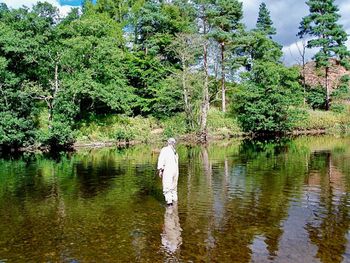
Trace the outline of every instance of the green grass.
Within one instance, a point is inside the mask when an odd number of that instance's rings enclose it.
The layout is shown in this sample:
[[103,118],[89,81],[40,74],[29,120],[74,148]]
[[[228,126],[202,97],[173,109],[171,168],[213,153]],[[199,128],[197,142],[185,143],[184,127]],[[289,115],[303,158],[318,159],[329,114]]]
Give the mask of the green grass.
[[[181,137],[187,134],[185,118],[184,113],[179,113],[170,118],[159,120],[153,117],[149,117],[145,118],[140,116],[132,117],[118,115],[92,116],[89,118],[78,123],[77,142],[84,142],[129,141],[146,142],[150,142],[162,140],[169,137]],[[212,108],[209,113],[208,120],[208,127],[209,135],[215,137],[219,136],[224,137],[229,137],[241,134],[241,130],[235,118],[222,112],[216,108]]]
[[[78,125],[78,136],[77,141],[82,143],[87,142],[126,141],[134,141],[147,143],[161,141],[169,137],[174,137],[179,138],[191,134],[195,134],[195,132],[189,133],[186,129],[185,117],[184,113],[174,115],[170,118],[159,120],[153,117],[140,117],[142,116],[131,117],[119,115],[94,116],[82,121]],[[350,134],[350,113],[348,108],[346,111],[339,113],[332,111],[307,110],[304,119],[297,121],[296,126],[294,130],[302,131],[323,130],[330,134]],[[243,135],[243,133],[236,118],[230,114],[221,112],[218,108],[212,107],[209,112],[208,119],[208,128],[209,136],[213,138],[226,138]]]
[[218,109],[212,107],[209,112],[208,119],[208,131],[210,136],[218,137],[228,137],[237,136],[242,134],[242,129],[241,129],[237,120],[235,117],[228,113],[225,113]]
[[148,142],[155,139],[151,137],[154,135],[154,130],[157,130],[159,127],[158,121],[154,118],[130,117],[118,115],[108,115],[104,116],[94,116],[94,117],[80,122],[78,132],[78,141],[82,142],[87,141],[87,142],[94,141],[131,141]]
[[342,129],[350,125],[350,116],[349,111],[339,113],[331,111],[309,110],[307,110],[307,114],[306,118],[297,122],[295,129],[298,130],[328,130],[326,131],[336,130],[340,128]]

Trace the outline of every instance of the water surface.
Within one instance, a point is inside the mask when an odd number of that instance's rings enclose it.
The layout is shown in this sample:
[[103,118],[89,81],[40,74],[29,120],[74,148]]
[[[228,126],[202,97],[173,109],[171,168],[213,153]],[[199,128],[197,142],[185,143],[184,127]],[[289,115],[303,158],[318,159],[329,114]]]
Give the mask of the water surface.
[[139,146],[126,149],[115,149],[81,150],[75,153],[63,154],[53,157],[41,155],[27,155],[0,159],[0,262],[233,262],[350,262],[350,139],[325,137],[303,138],[270,142],[235,141],[215,143],[205,147],[178,145],[180,159],[179,203],[171,207],[166,207],[163,198],[160,181],[154,172],[160,146]]

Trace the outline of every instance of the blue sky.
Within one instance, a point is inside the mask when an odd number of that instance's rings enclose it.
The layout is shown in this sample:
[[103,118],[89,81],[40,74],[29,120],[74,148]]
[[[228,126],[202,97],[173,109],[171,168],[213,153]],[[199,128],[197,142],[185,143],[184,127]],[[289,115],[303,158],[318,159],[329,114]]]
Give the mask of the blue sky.
[[[82,0],[58,0],[59,4],[63,5],[76,6],[80,6],[82,2]],[[96,0],[93,0],[93,2],[96,2]]]
[[81,2],[83,1],[79,0],[59,0],[58,2],[62,5],[66,5],[77,6],[81,5]]

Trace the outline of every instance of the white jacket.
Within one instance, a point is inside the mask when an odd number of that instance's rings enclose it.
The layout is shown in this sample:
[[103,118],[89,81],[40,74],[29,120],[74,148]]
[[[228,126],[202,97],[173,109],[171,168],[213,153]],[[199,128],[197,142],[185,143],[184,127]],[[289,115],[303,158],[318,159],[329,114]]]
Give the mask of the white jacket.
[[178,155],[175,150],[171,145],[169,145],[161,149],[161,151],[158,159],[158,163],[157,168],[160,169],[164,169],[163,174],[163,176],[167,176],[169,175],[173,176],[177,176],[179,172],[178,163]]

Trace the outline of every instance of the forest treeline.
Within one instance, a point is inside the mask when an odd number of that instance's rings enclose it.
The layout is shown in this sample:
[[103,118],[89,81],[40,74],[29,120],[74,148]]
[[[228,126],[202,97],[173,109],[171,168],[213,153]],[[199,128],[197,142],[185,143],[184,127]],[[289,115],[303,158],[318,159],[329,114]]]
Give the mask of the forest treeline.
[[[151,116],[158,119],[165,119],[180,113],[184,114],[186,131],[194,133],[204,142],[207,138],[207,122],[209,107],[217,107],[239,121],[243,131],[257,133],[285,132],[293,129],[295,122],[306,114],[304,108],[332,109],[332,95],[328,81],[328,75],[331,57],[346,67],[349,53],[345,45],[347,35],[338,21],[338,9],[333,1],[310,0],[306,2],[311,13],[300,21],[299,36],[306,40],[303,49],[318,47],[319,51],[314,58],[325,81],[320,87],[308,87],[303,79],[300,68],[306,64],[287,68],[281,61],[283,47],[272,39],[276,32],[266,3],[260,4],[256,28],[248,30],[242,22],[243,15],[242,4],[239,0],[176,0],[168,1],[146,0],[99,0],[95,3],[86,0],[80,9],[72,9],[68,15],[61,17],[57,8],[45,2],[39,2],[31,8],[24,7],[16,9],[9,8],[4,4],[0,4],[0,145],[15,147],[32,145],[69,146],[75,141],[75,133],[81,121],[100,115]],[[348,96],[348,78],[343,78],[340,91],[335,96]]]

